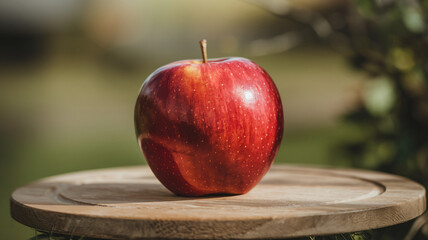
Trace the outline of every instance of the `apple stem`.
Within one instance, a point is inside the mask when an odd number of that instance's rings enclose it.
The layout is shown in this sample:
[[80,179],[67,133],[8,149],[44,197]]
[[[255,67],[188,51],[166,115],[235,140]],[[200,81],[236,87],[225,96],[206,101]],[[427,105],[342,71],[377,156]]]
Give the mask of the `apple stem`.
[[206,51],[207,45],[207,41],[204,39],[203,38],[200,42],[201,49],[203,57],[203,63],[206,63],[207,61],[207,49]]

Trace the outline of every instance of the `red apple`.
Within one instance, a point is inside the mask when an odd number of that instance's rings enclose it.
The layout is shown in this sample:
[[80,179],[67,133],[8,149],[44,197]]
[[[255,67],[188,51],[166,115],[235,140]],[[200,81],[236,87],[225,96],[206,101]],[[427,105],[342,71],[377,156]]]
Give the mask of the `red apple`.
[[[283,111],[280,96],[276,87],[270,76],[259,66],[248,59],[236,57],[206,60],[205,45],[203,48],[204,60],[185,60],[171,63],[158,69],[149,76],[143,84],[135,106],[135,126],[139,144],[152,171],[164,186],[177,195],[190,196],[198,196],[210,194],[243,194],[252,189],[268,171],[278,151],[283,133]],[[206,44],[201,40],[201,45]]]

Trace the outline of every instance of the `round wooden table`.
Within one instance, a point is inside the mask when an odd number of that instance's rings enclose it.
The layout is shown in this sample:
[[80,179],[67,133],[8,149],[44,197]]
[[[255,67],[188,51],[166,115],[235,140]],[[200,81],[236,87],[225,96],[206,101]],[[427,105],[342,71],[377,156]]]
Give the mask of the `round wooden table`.
[[260,183],[251,191],[245,195],[222,196],[209,196],[201,198],[192,198],[175,196],[163,187],[146,166],[106,169],[73,173],[50,177],[17,189],[11,196],[11,216],[19,222],[42,231],[78,236],[119,239],[147,239],[160,238],[203,239],[225,238],[236,239],[281,238],[333,234],[374,229],[398,224],[412,219],[422,214],[426,209],[425,190],[421,185],[403,177],[377,172],[360,170],[319,168],[284,165],[274,165]]

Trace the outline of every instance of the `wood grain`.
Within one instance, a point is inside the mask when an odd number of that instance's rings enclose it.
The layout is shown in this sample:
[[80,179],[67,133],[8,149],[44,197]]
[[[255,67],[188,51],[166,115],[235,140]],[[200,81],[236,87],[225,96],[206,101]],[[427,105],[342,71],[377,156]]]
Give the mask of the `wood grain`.
[[77,236],[108,238],[144,239],[154,238],[213,239],[239,239],[280,238],[341,233],[372,229],[393,225],[410,220],[422,214],[426,209],[425,190],[420,184],[398,176],[371,171],[274,165],[260,183],[251,191],[245,195],[223,196],[211,196],[200,198],[179,197],[172,194],[159,183],[148,167],[133,167],[97,170],[73,173],[47,178],[18,189],[11,196],[11,214],[14,219],[26,225],[40,230]]

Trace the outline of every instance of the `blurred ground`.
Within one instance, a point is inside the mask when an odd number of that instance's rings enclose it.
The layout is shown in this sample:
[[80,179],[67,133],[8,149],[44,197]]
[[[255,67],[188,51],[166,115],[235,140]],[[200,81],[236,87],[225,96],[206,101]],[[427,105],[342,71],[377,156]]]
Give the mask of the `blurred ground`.
[[[171,0],[123,3],[111,1],[76,2],[73,7],[58,5],[58,11],[65,11],[57,24],[40,23],[25,14],[32,12],[27,9],[21,10],[12,3],[0,5],[1,9],[14,9],[0,19],[5,54],[0,59],[0,185],[0,225],[3,229],[0,233],[0,239],[27,239],[34,235],[34,231],[15,222],[9,216],[9,196],[15,188],[43,177],[79,170],[141,164],[145,163],[136,143],[133,124],[133,110],[138,91],[145,78],[158,67],[172,61],[200,57],[198,42],[201,38],[208,38],[208,55],[213,58],[234,55],[250,58],[267,70],[275,81],[282,97],[285,114],[285,136],[275,163],[330,164],[331,150],[341,135],[353,134],[353,129],[338,123],[337,117],[350,106],[362,76],[350,70],[341,56],[324,46],[308,44],[283,52],[271,52],[260,49],[255,53],[252,47],[256,39],[269,39],[291,27],[290,23],[243,1],[231,1],[201,2],[194,0],[176,2]],[[34,14],[40,11],[41,16],[47,16],[44,7],[49,1],[40,1],[46,4],[34,9]],[[50,23],[59,18],[58,14],[45,21]]]

